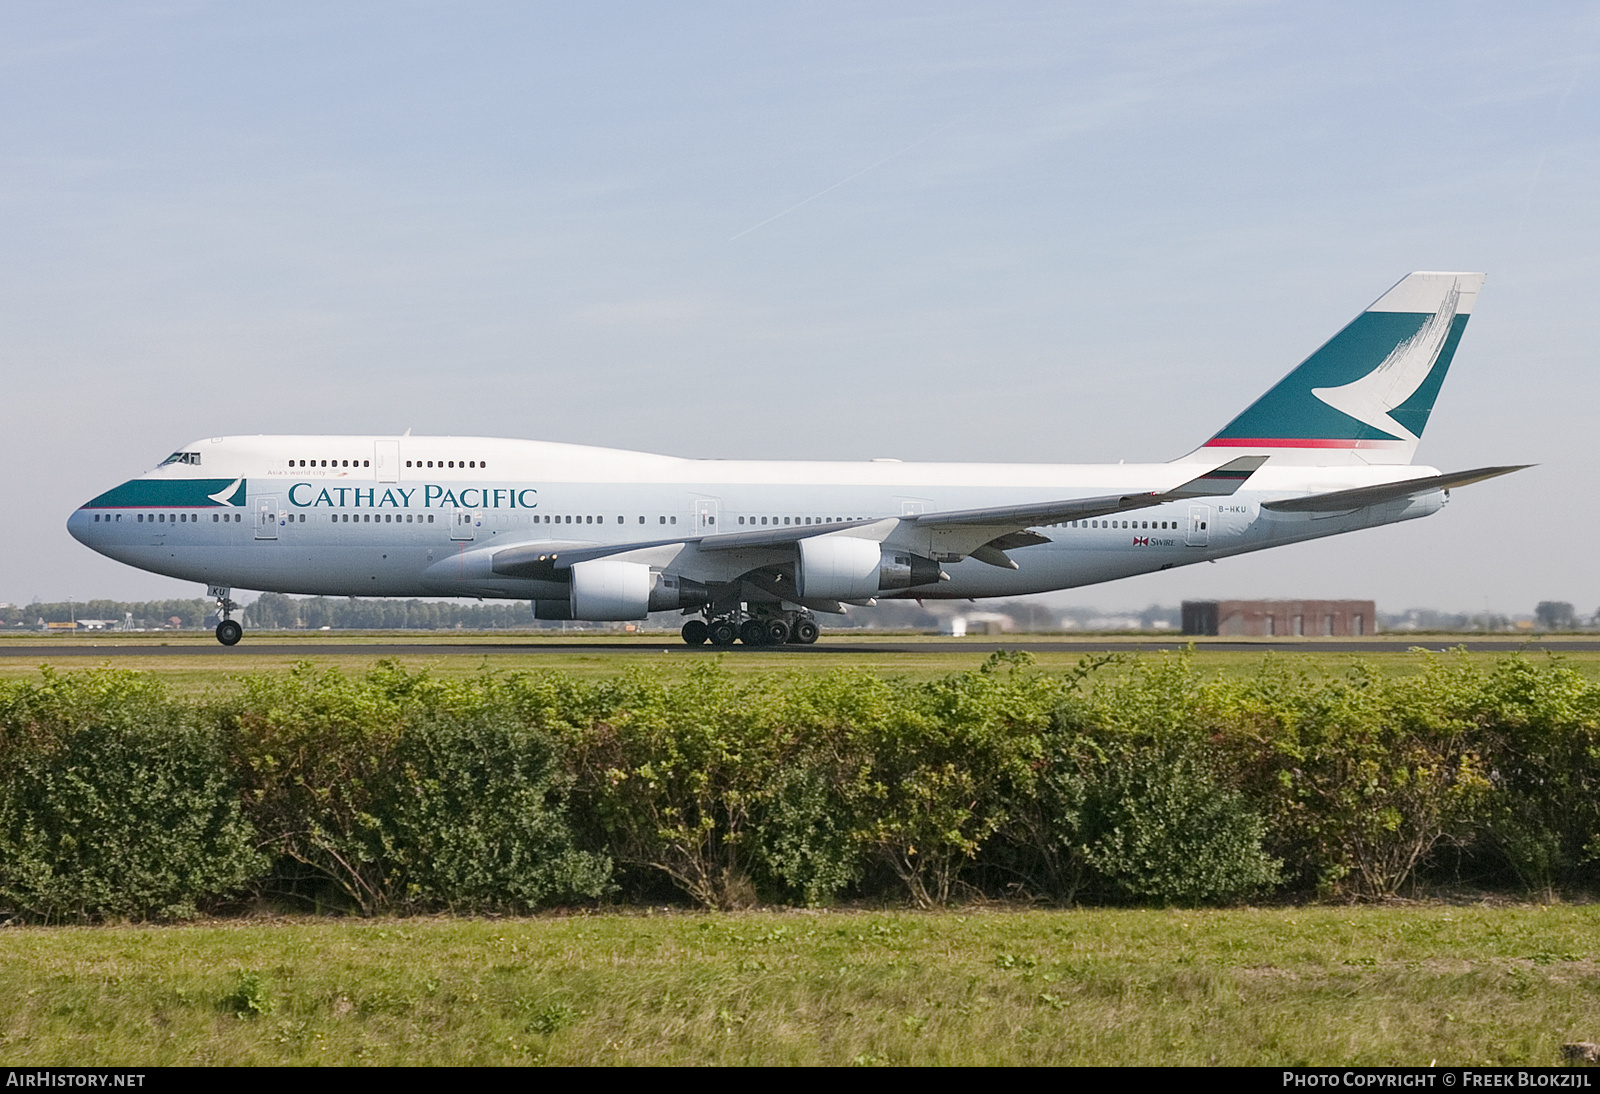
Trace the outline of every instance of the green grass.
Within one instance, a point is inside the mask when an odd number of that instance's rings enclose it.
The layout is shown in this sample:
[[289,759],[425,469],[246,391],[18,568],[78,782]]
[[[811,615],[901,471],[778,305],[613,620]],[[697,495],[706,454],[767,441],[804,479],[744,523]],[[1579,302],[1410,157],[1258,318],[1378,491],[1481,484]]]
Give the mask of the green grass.
[[1600,1035],[1600,908],[1581,906],[1427,906],[1207,911],[975,911],[926,915],[872,912],[620,915],[518,920],[242,921],[182,927],[12,928],[0,932],[0,1053],[9,1065],[670,1063],[675,1064],[1558,1064],[1560,1043]]
[[[285,632],[248,634],[252,653],[233,655],[221,650],[210,635],[31,638],[24,644],[92,647],[94,643],[193,649],[193,655],[169,653],[96,659],[91,657],[0,658],[0,679],[31,678],[44,663],[66,672],[101,665],[149,673],[166,680],[181,693],[201,694],[239,675],[283,671],[301,660],[359,675],[371,667],[375,654],[342,650],[308,656],[300,652],[260,653],[255,649],[316,643],[421,645],[449,643],[453,652],[386,653],[411,670],[425,669],[438,677],[470,676],[482,671],[558,671],[589,679],[610,676],[634,667],[664,667],[674,671],[717,657],[730,672],[746,675],[820,672],[847,667],[895,677],[927,679],[976,668],[993,645],[1025,650],[1054,641],[1080,641],[1094,636],[1032,635],[969,638],[964,641],[878,632],[839,632],[824,637],[820,648],[777,650],[688,648],[674,635],[627,636],[611,635],[558,636],[502,633],[403,635],[362,633],[331,636]],[[1393,648],[1382,652],[1344,652],[1336,640],[1308,645],[1306,653],[1270,654],[1312,672],[1341,674],[1358,662],[1374,663],[1391,677],[1420,673],[1425,662],[1413,647],[1446,648],[1463,636],[1382,636]],[[1256,674],[1267,652],[1221,649],[1203,640],[1195,644],[1195,665],[1203,672],[1235,677]],[[1589,679],[1600,679],[1600,652],[1534,653],[1531,657],[1556,657]],[[1130,657],[1162,656],[1155,652],[1139,652],[1140,645],[1163,639],[1102,635],[1095,642]],[[1037,666],[1046,671],[1068,671],[1078,664],[1084,652],[1036,651]],[[914,652],[876,651],[872,647],[926,642],[931,648]],[[1468,659],[1487,666],[1508,656],[1502,653],[1471,653]],[[862,653],[828,654],[827,643],[866,647]],[[508,643],[532,646],[528,652],[498,648]],[[6,635],[0,642],[22,642],[22,637]]]

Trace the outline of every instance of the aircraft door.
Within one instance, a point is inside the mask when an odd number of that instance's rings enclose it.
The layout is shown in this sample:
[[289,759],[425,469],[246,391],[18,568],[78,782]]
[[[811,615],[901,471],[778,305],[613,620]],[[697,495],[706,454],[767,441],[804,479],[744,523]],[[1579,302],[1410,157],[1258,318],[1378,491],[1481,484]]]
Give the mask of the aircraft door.
[[481,522],[481,514],[470,510],[456,509],[447,510],[450,529],[450,539],[460,541],[474,541],[476,528]]
[[265,496],[256,499],[255,512],[255,539],[260,540],[274,540],[278,539],[279,518],[279,500],[277,496]]
[[1186,534],[1186,541],[1189,546],[1206,546],[1209,542],[1209,523],[1211,510],[1210,506],[1197,504],[1189,506],[1189,516]]
[[695,523],[696,534],[701,535],[715,534],[718,530],[717,523],[720,501],[714,498],[696,498],[694,503]]
[[388,483],[397,482],[399,478],[399,441],[375,441],[374,465],[377,481]]

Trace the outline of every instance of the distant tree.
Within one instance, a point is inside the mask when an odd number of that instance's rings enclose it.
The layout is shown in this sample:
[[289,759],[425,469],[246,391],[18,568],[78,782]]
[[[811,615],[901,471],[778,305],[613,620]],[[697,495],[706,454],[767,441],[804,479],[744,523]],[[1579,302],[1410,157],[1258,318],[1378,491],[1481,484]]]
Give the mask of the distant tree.
[[1548,631],[1573,630],[1577,625],[1575,609],[1572,603],[1545,601],[1539,603],[1535,609],[1535,615],[1541,629]]

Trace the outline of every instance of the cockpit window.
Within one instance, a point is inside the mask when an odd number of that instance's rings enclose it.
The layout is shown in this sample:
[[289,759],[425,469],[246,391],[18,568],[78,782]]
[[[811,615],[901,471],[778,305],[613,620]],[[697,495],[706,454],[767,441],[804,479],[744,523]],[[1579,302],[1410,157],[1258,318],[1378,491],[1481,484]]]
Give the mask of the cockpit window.
[[172,454],[160,463],[160,467],[175,464],[199,465],[201,461],[199,452],[184,452],[180,451]]

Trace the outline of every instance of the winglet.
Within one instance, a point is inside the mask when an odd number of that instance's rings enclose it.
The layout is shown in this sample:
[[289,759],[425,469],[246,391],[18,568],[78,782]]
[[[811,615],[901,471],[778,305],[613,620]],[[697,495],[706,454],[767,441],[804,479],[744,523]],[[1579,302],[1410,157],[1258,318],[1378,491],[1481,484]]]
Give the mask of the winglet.
[[1173,499],[1207,496],[1226,496],[1235,493],[1252,474],[1268,460],[1268,456],[1248,456],[1237,458],[1183,484],[1171,491],[1166,492],[1165,497]]

